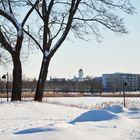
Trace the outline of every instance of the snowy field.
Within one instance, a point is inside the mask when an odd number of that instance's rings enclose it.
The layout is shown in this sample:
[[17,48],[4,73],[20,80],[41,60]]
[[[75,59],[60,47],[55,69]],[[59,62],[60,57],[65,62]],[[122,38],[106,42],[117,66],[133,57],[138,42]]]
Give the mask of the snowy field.
[[[123,105],[124,103],[124,98],[122,97],[74,97],[76,98],[70,97],[57,97],[59,98],[55,97],[57,98],[50,98],[44,99],[44,102],[55,104],[63,105],[68,106],[72,106],[81,108],[86,109],[94,109],[106,107],[106,106],[111,105],[117,104],[118,105]],[[135,97],[131,98],[127,97],[126,96],[125,101],[127,108],[133,108],[131,107],[139,108],[140,110],[140,98],[133,98]]]
[[[1,100],[0,107],[0,140],[94,140],[140,140],[140,98],[126,98],[127,105],[127,109],[122,106],[123,102],[123,98],[115,98],[85,97],[78,97],[76,98],[51,98],[45,99],[43,103],[39,103],[31,101],[31,102],[26,101],[20,102],[8,103],[7,104],[5,100]],[[97,107],[99,109],[94,109]]]

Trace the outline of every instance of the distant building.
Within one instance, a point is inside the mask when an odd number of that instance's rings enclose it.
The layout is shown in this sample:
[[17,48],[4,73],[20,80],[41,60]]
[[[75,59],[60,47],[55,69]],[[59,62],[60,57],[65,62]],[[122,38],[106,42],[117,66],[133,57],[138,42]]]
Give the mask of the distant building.
[[86,78],[84,77],[84,73],[82,69],[79,69],[78,74],[78,76],[74,76],[74,78],[69,80],[73,81],[85,81]]
[[51,78],[50,76],[50,81],[55,82],[59,82],[66,81],[66,79],[64,78]]
[[83,79],[84,74],[82,69],[79,69],[79,74],[78,72],[79,76],[78,79],[79,77],[79,81],[82,81]]
[[139,74],[123,73],[114,73],[112,74],[103,74],[102,77],[102,82],[104,91],[112,91],[117,92],[125,90],[128,91],[136,91],[140,90],[139,87],[140,83],[139,79],[140,75]]

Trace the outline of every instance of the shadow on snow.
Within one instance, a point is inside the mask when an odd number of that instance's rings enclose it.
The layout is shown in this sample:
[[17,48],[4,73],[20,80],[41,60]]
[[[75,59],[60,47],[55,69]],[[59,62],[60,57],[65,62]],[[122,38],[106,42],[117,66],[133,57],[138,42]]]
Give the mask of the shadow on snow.
[[73,124],[79,122],[96,121],[105,121],[118,118],[118,115],[115,114],[111,112],[109,112],[105,110],[91,110],[93,111],[89,111],[82,114],[73,120],[74,121],[68,122]]
[[56,131],[56,129],[52,128],[43,128],[40,127],[36,128],[31,128],[19,131],[14,133],[14,134],[18,135],[25,134],[29,134],[36,133],[45,132]]
[[69,123],[75,124],[73,123],[80,122],[95,121],[107,121],[113,119],[117,119],[120,117],[116,114],[119,113],[127,112],[128,110],[122,106],[117,105],[113,105],[113,106],[106,107],[102,109],[97,109],[86,112],[82,114],[76,118],[72,121]]

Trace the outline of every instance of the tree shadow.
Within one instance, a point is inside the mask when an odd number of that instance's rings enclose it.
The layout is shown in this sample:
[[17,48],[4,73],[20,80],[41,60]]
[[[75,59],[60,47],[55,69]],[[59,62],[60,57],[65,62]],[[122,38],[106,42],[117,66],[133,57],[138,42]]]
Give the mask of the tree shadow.
[[36,128],[31,128],[22,130],[14,133],[14,134],[18,135],[27,134],[37,133],[44,132],[56,131],[56,129],[54,128],[46,128],[38,127]]

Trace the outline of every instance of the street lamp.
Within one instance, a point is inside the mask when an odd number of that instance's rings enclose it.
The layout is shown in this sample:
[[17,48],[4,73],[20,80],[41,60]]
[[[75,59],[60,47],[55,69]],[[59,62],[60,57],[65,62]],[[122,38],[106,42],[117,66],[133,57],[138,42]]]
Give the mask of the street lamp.
[[7,97],[7,103],[9,100],[8,87],[8,72],[6,75],[5,73],[2,77],[2,79],[6,79],[6,85]]
[[123,84],[123,91],[124,103],[124,108],[125,106],[125,88],[128,84],[129,83],[125,82]]

